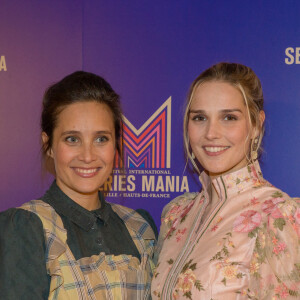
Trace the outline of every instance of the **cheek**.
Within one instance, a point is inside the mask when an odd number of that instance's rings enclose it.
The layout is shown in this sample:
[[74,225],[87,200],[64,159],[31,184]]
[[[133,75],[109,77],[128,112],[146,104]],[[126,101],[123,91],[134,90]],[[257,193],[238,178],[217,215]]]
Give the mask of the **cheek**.
[[246,126],[242,126],[242,127],[230,130],[227,133],[227,139],[233,143],[234,144],[241,147],[244,152],[245,148],[247,150],[250,145],[250,141],[248,129]]
[[246,141],[246,132],[242,132],[242,131],[238,129],[233,129],[235,130],[228,130],[226,134],[227,138],[230,140],[231,140],[236,143],[241,143]]
[[191,124],[189,124],[188,127],[188,135],[191,146],[192,146],[196,143],[199,142],[199,138],[200,139],[202,135],[201,130],[202,129],[198,127],[200,126],[194,126]]
[[101,148],[98,153],[99,157],[100,157],[108,163],[112,163],[114,162],[115,154],[115,148],[113,144],[111,145],[107,145],[109,146]]
[[54,149],[53,150],[53,157],[56,170],[57,169],[62,167],[68,164],[74,157],[75,156],[74,151],[70,150],[70,148],[66,149],[68,148],[64,145],[59,145]]

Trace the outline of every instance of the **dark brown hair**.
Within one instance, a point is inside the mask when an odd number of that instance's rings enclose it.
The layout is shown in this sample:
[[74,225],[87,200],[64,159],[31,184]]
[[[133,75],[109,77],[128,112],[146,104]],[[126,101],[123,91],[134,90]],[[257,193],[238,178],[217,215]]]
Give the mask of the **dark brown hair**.
[[41,130],[47,134],[48,138],[47,142],[43,144],[42,149],[43,156],[46,161],[46,167],[53,172],[53,168],[49,167],[47,160],[48,157],[47,152],[51,149],[53,141],[53,132],[57,125],[58,116],[66,106],[73,104],[73,103],[94,101],[98,103],[105,104],[112,112],[115,131],[116,149],[118,153],[118,157],[122,160],[122,151],[121,147],[122,133],[122,113],[119,99],[119,95],[115,93],[110,84],[101,77],[92,73],[81,71],[77,71],[65,77],[60,81],[50,86],[45,92],[43,99],[43,106],[41,118]]

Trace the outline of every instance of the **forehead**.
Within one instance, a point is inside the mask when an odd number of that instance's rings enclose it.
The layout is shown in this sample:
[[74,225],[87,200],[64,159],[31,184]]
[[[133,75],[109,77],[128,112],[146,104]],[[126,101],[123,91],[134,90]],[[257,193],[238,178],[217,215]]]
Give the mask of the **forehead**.
[[113,115],[110,109],[106,104],[100,103],[93,101],[87,102],[79,102],[68,105],[60,112],[57,119],[56,128],[68,128],[74,130],[92,129],[99,130],[113,130],[114,126]]
[[195,90],[192,98],[191,105],[191,109],[201,106],[201,109],[205,110],[206,108],[225,109],[230,109],[234,107],[237,108],[244,108],[245,104],[243,96],[240,90],[236,87],[229,83],[221,81],[208,81],[210,82],[205,82],[199,85]]

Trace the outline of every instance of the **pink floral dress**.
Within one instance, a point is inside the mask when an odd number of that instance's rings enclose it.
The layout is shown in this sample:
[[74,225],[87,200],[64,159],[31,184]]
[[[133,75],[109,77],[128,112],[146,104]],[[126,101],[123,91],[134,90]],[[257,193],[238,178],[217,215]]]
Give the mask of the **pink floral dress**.
[[[171,201],[163,210],[161,230],[157,250],[158,263],[154,275],[152,285],[152,299],[193,299],[216,300],[247,299],[300,299],[300,199],[293,199],[263,179],[258,162],[253,164],[230,174],[218,177],[211,182],[209,177],[203,172],[200,177],[203,187],[202,193],[187,193]],[[219,196],[219,201],[206,219],[202,221],[202,217],[209,200],[209,190],[213,184]]]

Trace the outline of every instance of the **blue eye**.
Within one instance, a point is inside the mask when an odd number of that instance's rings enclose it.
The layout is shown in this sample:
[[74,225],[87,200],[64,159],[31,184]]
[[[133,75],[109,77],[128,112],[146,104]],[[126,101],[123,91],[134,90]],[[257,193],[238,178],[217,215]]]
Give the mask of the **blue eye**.
[[74,136],[69,136],[65,138],[66,141],[70,143],[74,143],[78,142],[78,138],[77,138]]

